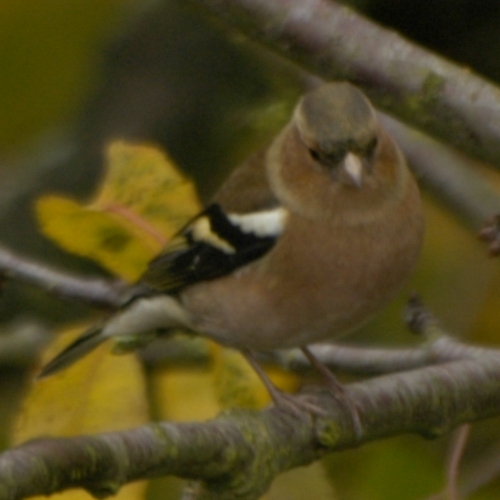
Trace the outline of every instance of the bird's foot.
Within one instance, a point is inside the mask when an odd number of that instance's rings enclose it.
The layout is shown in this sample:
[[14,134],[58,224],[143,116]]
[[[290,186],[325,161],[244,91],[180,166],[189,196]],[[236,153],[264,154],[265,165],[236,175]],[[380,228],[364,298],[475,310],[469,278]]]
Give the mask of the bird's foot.
[[268,391],[275,405],[280,408],[288,411],[298,418],[302,416],[304,412],[309,413],[320,418],[324,418],[328,416],[328,412],[317,404],[309,400],[307,396],[290,394],[282,391],[273,385],[272,391],[268,387]]
[[327,385],[332,395],[340,405],[347,409],[351,418],[354,434],[357,440],[361,440],[363,434],[363,430],[359,413],[358,408],[355,402],[347,393],[344,386],[338,382],[336,378],[331,374],[333,376],[335,383],[331,385],[327,380]]
[[345,386],[341,384],[332,372],[310,351],[308,347],[302,347],[301,349],[312,365],[316,370],[320,372],[324,379],[329,390],[332,395],[340,405],[348,409],[351,419],[354,433],[357,440],[360,440],[363,434],[362,426],[358,408],[355,402],[346,391]]
[[276,406],[289,411],[296,417],[302,417],[304,412],[311,413],[322,418],[327,416],[327,412],[322,408],[316,404],[310,401],[304,396],[297,396],[284,392],[276,387],[256,360],[252,352],[247,350],[242,352],[259,377],[266,388],[272,400]]
[[[328,412],[314,402],[308,400],[307,396],[300,396],[292,395],[282,391],[275,386],[255,359],[251,351],[246,350],[242,352],[265,386],[275,405],[279,407],[287,410],[297,417],[301,417],[304,412],[310,413],[318,417],[323,418],[328,417]],[[346,392],[344,386],[338,382],[336,378],[330,370],[312,355],[305,346],[303,349],[304,353],[310,360],[314,367],[323,374],[330,392],[340,405],[347,408],[351,416],[354,433],[358,441],[362,436],[362,427],[358,411],[354,402]]]

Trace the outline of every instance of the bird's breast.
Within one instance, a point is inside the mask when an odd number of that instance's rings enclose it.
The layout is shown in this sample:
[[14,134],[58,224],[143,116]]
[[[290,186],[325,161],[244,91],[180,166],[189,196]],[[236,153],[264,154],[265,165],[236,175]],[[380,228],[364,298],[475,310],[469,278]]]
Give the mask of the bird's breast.
[[275,247],[264,257],[226,277],[191,286],[182,293],[182,300],[190,312],[196,328],[221,342],[238,348],[269,349],[298,346],[333,338],[363,323],[392,298],[413,268],[421,246],[423,223],[420,210],[409,212],[397,207],[379,221],[372,222],[366,226],[332,225],[325,219],[314,221],[297,217],[291,221]]

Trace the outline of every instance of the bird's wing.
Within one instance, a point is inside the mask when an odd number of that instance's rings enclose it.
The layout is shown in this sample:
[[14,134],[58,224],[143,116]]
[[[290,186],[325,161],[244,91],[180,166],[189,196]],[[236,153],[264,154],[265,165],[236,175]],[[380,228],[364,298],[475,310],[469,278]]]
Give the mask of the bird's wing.
[[159,256],[152,261],[140,281],[152,290],[167,293],[174,293],[191,284],[216,278],[228,274],[234,270],[261,257],[270,250],[283,230],[287,216],[286,209],[278,207],[245,214],[225,213],[218,203],[213,203],[184,227]]
[[158,257],[151,262],[140,283],[151,291],[170,293],[178,291],[188,285],[222,276],[262,256],[273,247],[285,224],[286,212],[279,204],[269,187],[266,171],[266,151],[262,150],[250,156],[234,171],[218,190],[211,205],[192,220],[177,234]]

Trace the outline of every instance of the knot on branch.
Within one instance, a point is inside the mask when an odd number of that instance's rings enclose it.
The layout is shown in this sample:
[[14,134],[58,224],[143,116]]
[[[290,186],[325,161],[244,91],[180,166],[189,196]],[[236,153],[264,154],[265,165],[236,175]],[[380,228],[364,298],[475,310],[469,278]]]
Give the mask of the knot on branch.
[[412,333],[429,336],[434,330],[434,329],[438,324],[438,322],[434,315],[426,308],[420,296],[417,292],[413,292],[410,296],[404,311],[404,320],[408,328]]
[[485,241],[489,243],[488,249],[489,251],[489,255],[492,257],[496,256],[500,254],[500,214],[496,214],[489,219],[485,222],[485,226],[479,231],[478,236],[479,240]]

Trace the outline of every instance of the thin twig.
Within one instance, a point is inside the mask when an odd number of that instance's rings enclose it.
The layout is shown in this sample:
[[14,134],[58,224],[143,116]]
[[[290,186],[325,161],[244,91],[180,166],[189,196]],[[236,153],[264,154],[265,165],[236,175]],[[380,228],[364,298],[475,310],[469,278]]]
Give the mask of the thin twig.
[[[500,349],[494,349],[471,346],[461,343],[448,336],[444,336],[421,346],[410,348],[386,348],[352,347],[335,344],[317,344],[310,347],[316,357],[333,370],[360,376],[370,376],[391,373],[413,369],[431,365],[466,359],[480,359],[491,356],[500,359]],[[283,351],[275,351],[262,355],[264,360],[270,360],[294,371],[299,371],[309,368],[308,362],[304,355],[297,349]]]
[[[316,358],[333,369],[353,374],[367,376],[413,369],[429,365],[465,359],[483,359],[490,356],[500,360],[500,350],[466,345],[455,340],[444,331],[431,311],[427,309],[417,294],[413,292],[406,306],[404,315],[407,326],[412,332],[421,336],[426,341],[422,346],[404,349],[358,348],[327,344],[321,344],[309,346]],[[296,369],[308,366],[309,362],[299,349],[284,351],[278,351],[268,354],[282,365]]]
[[448,500],[459,500],[458,481],[460,464],[470,432],[471,428],[470,424],[465,424],[460,426],[455,435],[452,442],[452,446],[450,452],[450,457],[447,469],[447,484],[446,493]]
[[52,294],[65,298],[75,299],[99,307],[117,308],[120,303],[120,299],[123,283],[116,280],[114,281],[97,278],[78,277],[15,254],[0,244],[0,274],[6,278],[19,280],[39,287]]

